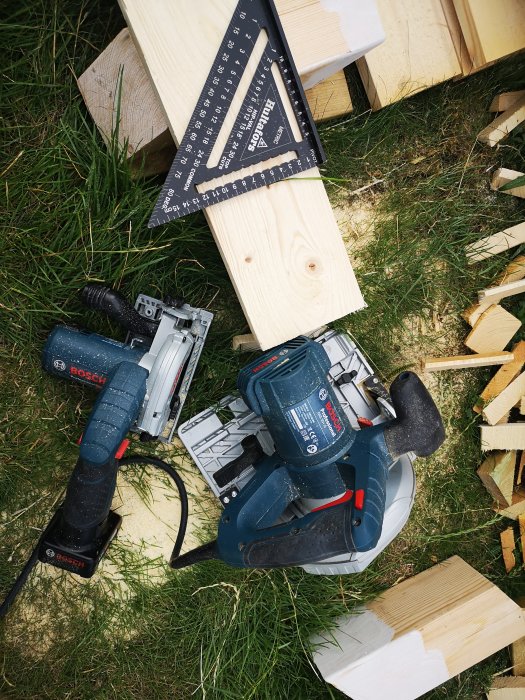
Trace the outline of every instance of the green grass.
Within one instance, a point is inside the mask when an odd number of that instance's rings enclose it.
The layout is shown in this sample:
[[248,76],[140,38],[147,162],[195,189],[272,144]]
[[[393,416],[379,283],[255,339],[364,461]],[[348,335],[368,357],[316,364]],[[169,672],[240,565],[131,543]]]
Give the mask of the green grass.
[[[93,393],[43,375],[38,356],[52,325],[64,321],[123,339],[120,329],[81,306],[78,293],[87,280],[113,284],[128,296],[182,294],[191,304],[211,309],[216,315],[185,412],[187,418],[233,390],[237,373],[247,359],[230,351],[231,336],[248,330],[242,312],[202,213],[151,231],[145,226],[163,179],[132,179],[118,148],[106,149],[83,105],[74,80],[123,25],[116,4],[38,0],[23,3],[11,1],[3,3],[0,36],[5,76],[0,86],[1,131],[4,146],[1,164],[0,369],[3,387],[0,403],[0,595],[6,592],[58,502],[76,457],[75,441],[93,403]],[[520,571],[504,576],[498,534],[504,523],[495,523],[490,501],[474,472],[480,460],[478,428],[470,408],[490,375],[489,370],[436,376],[431,388],[442,410],[448,433],[447,445],[433,458],[416,462],[419,490],[410,523],[393,544],[363,575],[344,577],[312,577],[297,569],[271,572],[238,571],[212,561],[178,574],[169,571],[165,584],[147,585],[141,553],[115,545],[109,556],[134,593],[126,602],[97,576],[84,585],[48,569],[38,569],[0,630],[0,693],[9,698],[190,698],[335,698],[343,697],[316,676],[306,652],[308,636],[400,579],[457,553],[512,595],[525,595]],[[475,144],[476,133],[488,122],[488,102],[498,90],[519,88],[525,61],[519,57],[464,81],[446,84],[374,114],[367,112],[363,96],[356,93],[354,116],[320,127],[329,160],[323,169],[332,201],[342,206],[368,204],[376,218],[375,234],[356,256],[355,267],[369,308],[335,324],[352,332],[386,380],[427,354],[461,351],[467,328],[458,315],[519,250],[467,267],[463,247],[482,236],[523,220],[524,202],[488,190],[490,171],[499,165],[523,170],[525,141],[520,131],[494,150]],[[478,699],[493,674],[510,665],[505,650],[430,694],[428,698]],[[381,182],[358,195],[348,194],[377,180]],[[137,475],[137,488],[147,496],[147,486]],[[213,512],[203,529],[214,530]]]

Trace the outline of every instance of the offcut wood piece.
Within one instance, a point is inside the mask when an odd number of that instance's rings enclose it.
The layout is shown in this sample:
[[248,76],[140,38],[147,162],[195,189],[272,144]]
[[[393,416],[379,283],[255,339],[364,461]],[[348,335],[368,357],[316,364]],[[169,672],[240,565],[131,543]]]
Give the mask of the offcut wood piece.
[[467,46],[475,68],[479,68],[525,48],[525,5],[521,0],[459,0],[454,0],[454,4]]
[[[168,126],[168,122],[161,104],[128,29],[124,28],[80,77],[77,82],[85,103],[95,123],[107,144],[117,137],[120,148],[126,148],[131,165],[145,177],[168,171],[177,151]],[[344,72],[340,72],[307,91],[306,95],[314,118],[318,120],[333,118],[352,111],[352,104]]]
[[506,507],[512,504],[515,471],[517,451],[510,451],[508,452],[499,452],[491,453],[477,470],[477,473],[486,489],[496,502],[501,506]]
[[[514,676],[525,677],[525,636],[511,644],[512,672]],[[519,516],[520,535],[522,546],[522,559],[524,563],[523,565],[525,568],[525,515]],[[517,603],[521,604],[522,610],[525,603],[525,601],[518,600]]]
[[502,554],[506,572],[508,573],[516,566],[516,561],[514,553],[515,547],[515,539],[513,527],[509,527],[500,533],[500,537],[502,550]]
[[511,506],[506,507],[502,507],[496,504],[493,509],[497,514],[517,520],[521,514],[525,514],[525,488],[522,485],[515,490],[513,497]]
[[525,700],[525,678],[521,677],[500,677],[494,679],[492,683],[491,688],[487,696],[487,700]]
[[525,221],[495,234],[485,237],[466,247],[465,251],[468,263],[472,264],[497,254],[508,250],[525,242]]
[[477,413],[481,413],[484,405],[501,394],[506,387],[514,380],[521,371],[525,363],[525,341],[520,341],[513,346],[512,351],[514,358],[511,362],[501,367],[487,385],[480,396],[481,401],[472,408]]
[[451,37],[441,3],[430,0],[378,0],[379,9],[387,39],[382,45],[372,50],[363,58],[357,61],[357,66],[372,108],[376,110],[463,73],[462,72]]
[[[243,335],[238,335],[233,337],[232,342],[232,351],[251,351],[260,350],[260,346],[257,340],[253,334],[245,334]],[[313,331],[302,334],[311,338],[316,338],[327,330],[328,326],[323,326]]]
[[[517,486],[520,486],[522,483],[524,467],[525,467],[525,452],[521,452],[520,458],[518,466],[516,482]],[[525,561],[525,556],[524,559]]]
[[497,396],[489,403],[483,407],[483,416],[490,425],[495,425],[502,417],[506,412],[511,410],[520,400],[522,395],[525,394],[525,372],[522,372]]
[[[205,213],[251,329],[264,350],[358,309],[364,304],[326,193],[316,167],[299,177],[256,190],[209,207]],[[177,143],[183,136],[204,82],[208,74],[236,5],[236,0],[226,0],[220,3],[209,0],[179,0],[176,4],[166,0],[153,3],[143,0],[120,0],[120,5],[165,110],[174,139]],[[227,119],[233,121],[242,101],[242,85],[235,95]],[[244,74],[249,83],[250,70]]]
[[492,147],[498,143],[514,129],[525,120],[525,96],[519,99],[514,105],[500,115],[477,135],[477,139],[483,143],[485,143]]
[[525,634],[525,621],[521,608],[484,577],[458,557],[454,557],[393,587],[361,609],[360,613],[340,618],[335,630],[312,640],[318,645],[312,657],[324,679],[355,700],[375,700],[379,698],[405,700],[417,698]]
[[483,451],[496,450],[521,450],[525,449],[525,423],[510,423],[512,424],[496,425],[492,426],[484,425],[481,426],[481,446]]
[[424,363],[424,369],[427,371],[437,371],[455,369],[471,368],[498,365],[504,365],[510,363],[514,358],[513,353],[504,351],[499,353],[488,353],[437,358],[428,358]]
[[500,285],[525,278],[525,256],[517,256],[505,269],[501,275],[497,278],[496,282]]
[[465,341],[465,345],[477,353],[483,353],[498,352],[504,349],[513,336],[522,324],[520,320],[498,305],[493,305],[481,314]]
[[511,91],[502,93],[494,97],[489,107],[489,111],[494,113],[503,112],[515,105],[520,98],[525,97],[525,90],[519,90],[515,91]]
[[504,298],[525,292],[525,280],[518,280],[494,287],[481,290],[478,294],[478,298],[481,303],[488,302],[495,304]]
[[[491,189],[499,192],[501,187],[513,181],[519,177],[523,177],[525,173],[505,168],[498,168],[494,174],[491,183]],[[503,193],[521,198],[525,198],[525,185],[520,185],[503,191]]]

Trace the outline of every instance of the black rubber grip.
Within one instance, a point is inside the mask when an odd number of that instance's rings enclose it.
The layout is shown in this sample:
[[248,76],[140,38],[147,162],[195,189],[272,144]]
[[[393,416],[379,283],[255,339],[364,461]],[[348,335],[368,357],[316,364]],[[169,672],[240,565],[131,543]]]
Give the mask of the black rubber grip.
[[437,450],[445,439],[445,431],[440,414],[430,394],[417,375],[412,372],[402,372],[392,384],[390,390],[392,401],[397,417],[389,423],[385,430],[385,440],[393,460],[408,452],[413,452],[419,457],[429,456]]
[[88,307],[105,313],[127,330],[131,332],[150,337],[154,337],[158,327],[158,321],[150,321],[141,316],[127,300],[119,293],[106,286],[92,283],[85,286],[81,295],[83,303]]

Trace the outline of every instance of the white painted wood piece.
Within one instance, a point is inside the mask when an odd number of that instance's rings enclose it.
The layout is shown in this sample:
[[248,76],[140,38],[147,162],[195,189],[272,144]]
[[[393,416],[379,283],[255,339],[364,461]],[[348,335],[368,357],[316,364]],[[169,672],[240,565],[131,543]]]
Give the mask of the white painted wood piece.
[[508,250],[525,242],[525,222],[523,222],[486,237],[479,240],[474,243],[467,246],[465,250],[468,263],[472,264],[504,251]]
[[[275,184],[209,207],[205,213],[251,329],[264,350],[298,335],[363,307],[364,303],[332,210],[316,167],[299,177]],[[175,3],[165,0],[152,3],[147,0],[120,0],[120,6],[164,108],[174,140],[178,142],[182,137],[236,5],[236,0],[228,0],[218,3],[213,0],[179,0]],[[240,87],[235,96],[227,118],[232,124],[241,101]],[[251,74],[246,72],[246,84]]]
[[390,698],[397,700],[412,700],[422,695],[517,639],[525,633],[525,620],[521,608],[484,577],[456,556],[395,586],[354,614],[340,618],[334,631],[319,635],[312,640],[314,645],[313,660],[325,680],[354,700],[375,700]]

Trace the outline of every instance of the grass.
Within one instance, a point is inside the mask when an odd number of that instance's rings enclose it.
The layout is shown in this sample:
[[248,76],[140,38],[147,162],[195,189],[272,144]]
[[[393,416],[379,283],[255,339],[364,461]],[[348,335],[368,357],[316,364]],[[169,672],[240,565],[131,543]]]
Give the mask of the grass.
[[[0,592],[6,592],[59,500],[76,456],[75,442],[94,400],[90,392],[43,375],[39,365],[40,350],[53,324],[66,321],[123,340],[120,330],[81,305],[78,292],[87,280],[111,283],[131,298],[141,291],[153,295],[182,294],[194,305],[212,309],[216,316],[184,414],[188,417],[229,393],[246,358],[230,352],[231,336],[248,328],[202,213],[151,231],[145,226],[163,179],[133,179],[117,147],[106,149],[83,106],[74,81],[123,24],[115,4],[80,1],[3,2],[0,32],[5,78],[0,86],[2,121],[0,276],[0,370],[2,378],[0,453]],[[416,464],[419,492],[409,524],[386,552],[361,576],[311,577],[299,569],[269,572],[234,570],[213,561],[176,574],[167,571],[165,583],[149,586],[140,550],[115,545],[107,556],[132,591],[128,600],[117,595],[108,578],[97,577],[84,584],[48,568],[35,571],[18,604],[0,627],[1,691],[8,698],[190,698],[336,698],[343,697],[317,677],[306,652],[307,637],[403,577],[416,573],[453,554],[458,554],[512,595],[525,594],[519,571],[505,577],[500,559],[499,530],[489,499],[474,473],[480,461],[478,429],[470,409],[491,372],[481,370],[435,376],[430,387],[444,415],[449,440],[436,456]],[[487,285],[517,251],[467,267],[463,247],[482,236],[523,220],[523,201],[488,191],[489,172],[500,165],[523,170],[525,143],[522,131],[494,150],[475,144],[475,134],[488,122],[487,105],[497,90],[518,88],[525,62],[519,57],[462,82],[446,84],[374,114],[368,113],[362,95],[354,95],[356,108],[352,117],[324,125],[319,130],[329,158],[323,171],[332,201],[343,207],[368,207],[375,219],[374,233],[356,256],[355,267],[369,308],[335,325],[350,330],[387,380],[405,367],[416,367],[422,355],[459,352],[467,329],[457,314]],[[504,651],[426,696],[470,700],[480,697],[493,675],[510,665]],[[203,527],[211,533],[215,524],[213,510]],[[147,487],[137,473],[137,487],[147,498]],[[377,180],[381,182],[356,195],[348,194]]]

